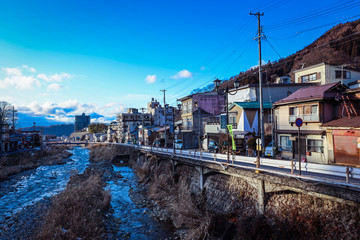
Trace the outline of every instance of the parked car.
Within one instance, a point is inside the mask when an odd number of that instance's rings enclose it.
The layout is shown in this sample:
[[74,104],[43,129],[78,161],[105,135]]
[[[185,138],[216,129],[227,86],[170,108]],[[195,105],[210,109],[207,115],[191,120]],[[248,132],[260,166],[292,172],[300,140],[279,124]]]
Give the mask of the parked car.
[[209,152],[213,152],[217,153],[219,152],[219,148],[216,142],[214,141],[209,141],[208,148]]
[[264,155],[267,157],[273,157],[274,155],[273,147],[273,143],[271,141],[269,145],[265,147],[265,151]]
[[183,149],[183,141],[180,139],[176,140],[175,141],[175,148],[178,149]]
[[159,140],[155,140],[152,144],[153,147],[160,147],[160,141]]

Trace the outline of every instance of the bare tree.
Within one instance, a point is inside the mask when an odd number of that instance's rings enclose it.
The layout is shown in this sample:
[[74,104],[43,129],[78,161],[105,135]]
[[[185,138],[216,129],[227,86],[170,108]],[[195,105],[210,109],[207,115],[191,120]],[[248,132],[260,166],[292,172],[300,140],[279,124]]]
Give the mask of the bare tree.
[[2,132],[3,125],[6,124],[10,123],[10,122],[12,118],[12,111],[13,111],[12,107],[9,103],[4,101],[0,101],[0,136]]

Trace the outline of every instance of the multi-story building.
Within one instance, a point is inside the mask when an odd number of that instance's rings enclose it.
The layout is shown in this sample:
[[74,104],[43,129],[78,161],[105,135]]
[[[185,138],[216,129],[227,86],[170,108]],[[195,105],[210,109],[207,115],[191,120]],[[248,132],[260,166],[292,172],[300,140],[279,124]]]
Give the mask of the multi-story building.
[[[250,132],[254,132],[259,136],[260,126],[259,116],[260,106],[260,100],[259,84],[250,84],[241,87],[236,90],[232,90],[228,96],[229,100],[229,124],[233,125],[234,134],[240,137]],[[273,121],[273,111],[272,113],[273,103],[290,95],[299,89],[315,85],[310,83],[299,83],[295,84],[291,83],[263,84],[263,106],[264,114],[263,116],[264,128],[271,130]]]
[[81,114],[83,115],[76,115],[75,118],[74,131],[79,131],[89,126],[90,124],[90,117],[89,115],[85,115],[85,113]]
[[152,115],[149,113],[139,113],[137,108],[129,108],[126,113],[122,113],[117,115],[117,123],[118,127],[117,131],[118,141],[121,142],[127,142],[129,141],[134,142],[137,138],[138,137],[136,133],[138,131],[138,127],[141,125],[147,126],[151,125],[151,121]]
[[181,133],[183,141],[184,148],[191,148],[195,147],[199,144],[199,140],[203,137],[204,133],[203,119],[207,118],[211,116],[219,115],[223,111],[225,103],[225,99],[223,95],[220,95],[215,92],[209,92],[205,93],[200,93],[191,95],[178,99],[181,103],[182,109],[181,113],[182,127]]
[[[158,126],[164,126],[165,118],[164,111],[164,107],[161,106],[161,105],[156,99],[152,98],[151,100],[152,101],[148,103],[147,108],[147,113],[150,113],[152,116],[153,125]],[[166,105],[168,106],[165,106],[166,118],[166,125],[168,126],[172,125],[174,116],[174,112],[176,112],[174,108],[175,107],[170,106]]]
[[9,124],[5,124],[7,123],[3,124],[2,124],[1,128],[0,137],[0,152],[6,152],[10,150],[10,135]]
[[307,67],[302,68],[294,71],[295,83],[303,83],[308,82],[320,84],[322,85],[332,83],[340,82],[347,85],[360,79],[360,72],[353,70],[349,69],[347,65],[339,65],[341,66],[332,65],[324,62],[319,64],[318,64]]
[[[303,124],[300,129],[300,149],[301,159],[311,162],[326,164],[332,161],[333,157],[333,149],[332,145],[333,137],[325,132],[326,127],[337,126],[326,123],[344,117],[351,117],[346,115],[350,110],[348,101],[350,101],[345,95],[348,87],[340,83],[331,83],[323,85],[300,89],[289,96],[275,103],[275,130],[277,134],[277,145],[282,157],[289,158],[297,158],[299,152],[298,145],[298,128],[295,123],[296,118],[302,118]],[[354,123],[354,127],[360,124]],[[355,108],[359,107],[355,104]]]

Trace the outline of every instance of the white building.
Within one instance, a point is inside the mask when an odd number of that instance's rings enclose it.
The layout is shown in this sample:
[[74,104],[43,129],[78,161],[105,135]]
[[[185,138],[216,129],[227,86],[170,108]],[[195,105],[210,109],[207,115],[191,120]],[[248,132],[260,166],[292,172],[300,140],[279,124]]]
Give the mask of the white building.
[[355,82],[360,79],[360,72],[348,69],[347,65],[338,66],[329,64],[324,62],[322,63],[303,68],[294,71],[295,77],[295,83],[307,83],[305,82],[313,83],[317,83],[321,85],[338,82],[340,82],[344,84],[349,85],[349,83]]

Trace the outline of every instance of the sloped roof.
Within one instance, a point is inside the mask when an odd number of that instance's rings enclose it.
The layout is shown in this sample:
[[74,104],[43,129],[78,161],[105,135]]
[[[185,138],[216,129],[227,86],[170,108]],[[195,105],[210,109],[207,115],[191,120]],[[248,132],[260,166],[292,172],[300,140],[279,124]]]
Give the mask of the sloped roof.
[[360,128],[360,116],[355,116],[357,117],[348,118],[350,117],[344,117],[334,120],[328,122],[321,125],[321,127],[344,127],[348,128],[349,127]]
[[306,88],[302,88],[296,91],[287,97],[278,101],[273,104],[276,105],[280,105],[285,103],[296,102],[315,100],[323,99],[327,97],[335,97],[335,93],[329,93],[333,88],[340,84],[339,82],[335,83],[332,83],[323,85],[307,87]]

